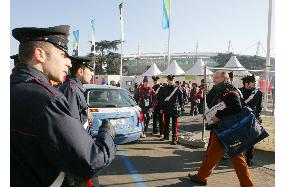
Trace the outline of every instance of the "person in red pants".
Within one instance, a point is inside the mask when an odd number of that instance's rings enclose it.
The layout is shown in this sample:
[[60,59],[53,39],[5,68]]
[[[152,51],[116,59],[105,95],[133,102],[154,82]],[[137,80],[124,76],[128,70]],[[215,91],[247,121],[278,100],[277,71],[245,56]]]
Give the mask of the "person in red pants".
[[[224,117],[240,112],[242,107],[241,98],[240,92],[231,84],[227,80],[229,79],[229,75],[223,71],[216,71],[213,78],[214,85],[207,95],[207,100],[206,98],[207,106],[210,108],[222,101],[226,104],[226,108],[222,110],[218,110],[216,114],[212,119],[213,123],[210,127],[211,130],[217,127],[218,122]],[[209,144],[207,150],[206,155],[197,174],[194,175],[188,174],[189,177],[192,182],[197,183],[201,185],[207,185],[208,178],[213,171],[213,170],[224,155],[224,149],[219,142],[215,133],[216,132],[211,131],[210,136]],[[233,166],[234,167],[240,183],[240,186],[245,187],[250,187],[254,186],[252,180],[244,155],[242,153],[234,157],[230,158]]]

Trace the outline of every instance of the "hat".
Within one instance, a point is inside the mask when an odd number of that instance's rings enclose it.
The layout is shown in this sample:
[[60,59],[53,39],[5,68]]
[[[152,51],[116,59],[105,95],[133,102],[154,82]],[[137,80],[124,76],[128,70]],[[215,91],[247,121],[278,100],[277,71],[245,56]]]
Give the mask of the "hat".
[[28,41],[43,41],[51,43],[62,50],[68,54],[68,46],[67,46],[69,39],[68,40],[70,26],[68,25],[60,25],[58,26],[50,27],[46,28],[28,27],[16,28],[12,30],[12,36],[21,43]]
[[252,76],[248,75],[248,76],[242,78],[243,82],[243,84],[252,82],[256,82],[256,80],[254,74]]
[[167,75],[167,79],[171,81],[174,79],[175,75]]
[[19,57],[17,53],[16,55],[14,55],[10,56],[10,59],[14,60],[14,65],[18,64],[19,63],[20,63]]
[[228,73],[230,78],[232,79],[233,77],[233,71],[232,71]]
[[152,76],[152,80],[155,81],[159,80],[160,78],[157,76]]
[[203,79],[201,79],[201,83],[204,83],[206,81]]
[[90,55],[82,56],[70,56],[71,62],[71,63],[75,63],[78,64],[83,65],[92,70],[93,72],[94,70],[94,56],[89,54]]
[[148,79],[146,75],[143,80],[143,84],[145,82],[148,82]]

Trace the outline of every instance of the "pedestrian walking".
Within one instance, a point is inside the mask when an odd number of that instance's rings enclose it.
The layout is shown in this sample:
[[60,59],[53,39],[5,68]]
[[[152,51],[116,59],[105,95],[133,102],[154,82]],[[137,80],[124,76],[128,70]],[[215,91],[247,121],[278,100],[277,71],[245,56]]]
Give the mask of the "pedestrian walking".
[[150,110],[152,107],[152,97],[154,93],[154,90],[150,87],[148,82],[148,78],[145,76],[143,80],[143,85],[139,88],[138,95],[138,104],[140,107],[142,111],[144,118],[144,124],[143,133],[141,137],[144,138],[146,137],[146,133],[148,129],[148,127],[150,120]]
[[[213,123],[210,127],[210,129],[218,128],[217,127],[218,122],[224,117],[240,112],[242,108],[241,96],[237,88],[236,88],[231,84],[229,82],[229,77],[228,73],[219,70],[215,72],[213,79],[214,85],[208,94],[206,102],[208,107],[210,108],[223,101],[227,107],[222,110],[218,110],[216,114],[212,119]],[[187,174],[192,182],[197,183],[201,185],[207,185],[208,178],[211,174],[218,163],[225,153],[224,149],[217,138],[216,133],[211,131],[210,138],[208,146],[205,157],[196,175]],[[238,177],[241,187],[250,187],[254,186],[252,180],[244,155],[242,153],[230,159]],[[215,185],[218,186],[218,184]]]
[[160,102],[162,106],[162,111],[164,112],[165,122],[164,137],[160,140],[162,141],[169,140],[169,136],[170,130],[169,126],[170,122],[170,119],[172,119],[172,140],[171,144],[176,145],[178,140],[178,117],[180,116],[183,98],[182,100],[182,93],[179,88],[179,87],[174,85],[174,75],[168,75],[167,77],[167,81],[168,85],[161,89],[162,96]]

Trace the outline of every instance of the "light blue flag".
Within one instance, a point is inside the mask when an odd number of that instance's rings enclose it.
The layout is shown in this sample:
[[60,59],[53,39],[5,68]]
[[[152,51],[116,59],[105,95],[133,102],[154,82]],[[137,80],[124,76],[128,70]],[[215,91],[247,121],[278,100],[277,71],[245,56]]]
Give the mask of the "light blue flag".
[[77,49],[78,45],[79,35],[79,30],[74,30],[76,31],[73,31],[74,40],[73,41],[73,49]]
[[95,30],[95,20],[93,18],[91,21],[91,26],[93,33]]
[[162,25],[163,29],[168,29],[169,27],[169,21],[170,13],[170,9],[169,5],[170,7],[169,1],[171,0],[163,0],[163,16]]

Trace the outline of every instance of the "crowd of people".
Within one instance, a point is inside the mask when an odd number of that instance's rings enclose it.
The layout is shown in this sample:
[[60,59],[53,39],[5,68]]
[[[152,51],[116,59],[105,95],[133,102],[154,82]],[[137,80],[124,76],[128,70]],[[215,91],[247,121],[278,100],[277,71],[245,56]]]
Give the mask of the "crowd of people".
[[[90,83],[94,69],[92,57],[88,56],[73,57],[68,55],[68,46],[69,26],[63,25],[46,28],[26,27],[13,29],[12,34],[14,38],[20,42],[18,56],[10,57],[18,61],[10,76],[11,132],[10,146],[11,162],[11,186],[50,186],[55,183],[57,178],[61,172],[65,173],[64,181],[61,186],[96,186],[98,172],[109,165],[115,157],[115,147],[114,143],[115,131],[108,119],[103,121],[96,136],[90,132],[90,128],[93,120],[88,110],[88,105],[84,97],[84,89],[81,85]],[[136,86],[134,98],[142,110],[144,117],[144,125],[142,138],[146,138],[146,134],[152,115],[153,117],[153,134],[160,135],[160,141],[169,141],[171,133],[171,144],[176,145],[178,141],[178,119],[186,105],[190,103],[190,116],[204,113],[205,102],[209,109],[222,101],[227,107],[218,111],[212,119],[213,123],[207,126],[207,130],[210,130],[210,136],[209,143],[205,157],[196,175],[189,173],[188,176],[192,182],[202,185],[207,185],[208,178],[219,161],[225,154],[224,149],[218,140],[214,129],[218,128],[217,124],[225,117],[237,113],[245,106],[250,107],[257,120],[261,122],[260,113],[262,109],[262,93],[255,86],[255,78],[253,74],[243,78],[243,87],[239,89],[233,86],[229,74],[220,70],[215,72],[213,78],[214,86],[209,91],[204,99],[205,85],[202,79],[200,84],[175,81],[175,75],[167,75],[167,84],[161,84],[159,76],[153,76],[154,87],[150,87],[148,77],[144,77],[142,84]],[[252,164],[254,146],[248,148],[245,152],[231,158],[230,159],[236,171],[241,187],[254,187],[248,166]],[[58,89],[52,87],[50,80],[61,83]],[[72,74],[67,76],[68,68]]]

